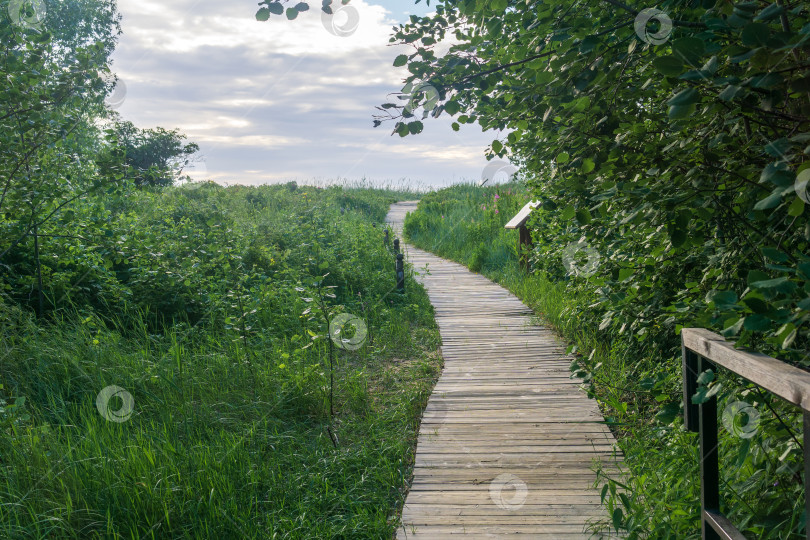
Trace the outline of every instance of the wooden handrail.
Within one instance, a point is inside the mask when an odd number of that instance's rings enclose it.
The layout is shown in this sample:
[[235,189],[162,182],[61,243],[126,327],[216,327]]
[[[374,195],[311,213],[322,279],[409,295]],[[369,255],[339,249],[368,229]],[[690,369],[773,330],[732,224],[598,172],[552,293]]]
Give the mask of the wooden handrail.
[[716,364],[736,373],[746,379],[783,399],[800,407],[805,410],[810,410],[810,373],[761,353],[735,349],[733,343],[725,340],[722,336],[702,328],[687,328],[682,330],[682,339],[684,346]]
[[[804,416],[804,442],[805,493],[810,493],[810,373],[758,352],[737,349],[721,336],[706,329],[686,328],[681,330],[684,401],[684,420],[687,430],[699,433],[700,451],[701,505],[702,538],[709,540],[745,540],[744,536],[720,511],[717,410],[717,397],[713,396],[701,404],[691,403],[697,389],[697,379],[702,372],[709,369],[716,371],[718,365],[729,370],[781,398],[801,408]],[[806,515],[810,516],[810,497],[806,497]],[[810,526],[806,536],[810,540]]]

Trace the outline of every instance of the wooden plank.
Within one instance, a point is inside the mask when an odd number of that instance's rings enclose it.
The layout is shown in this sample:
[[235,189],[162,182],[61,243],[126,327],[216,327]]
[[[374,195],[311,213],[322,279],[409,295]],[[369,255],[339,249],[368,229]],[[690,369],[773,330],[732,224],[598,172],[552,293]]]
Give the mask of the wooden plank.
[[584,527],[578,524],[562,525],[545,524],[541,525],[472,525],[461,524],[457,525],[437,526],[427,526],[423,525],[403,528],[398,533],[397,540],[443,540],[462,538],[475,540],[497,538],[528,538],[540,540],[579,540],[607,538],[607,536],[594,536],[590,533],[583,531]]
[[787,401],[810,411],[810,373],[761,353],[735,349],[733,342],[726,341],[722,336],[702,328],[683,328],[681,334],[684,346],[713,362],[764,388]]
[[[419,431],[413,478],[404,506],[397,538],[440,540],[444,538],[494,538],[519,536],[527,538],[591,538],[589,524],[610,519],[602,505],[594,468],[597,462],[610,474],[618,474],[621,458],[616,452],[616,442],[594,401],[587,398],[579,381],[571,378],[565,346],[552,331],[536,324],[531,310],[505,289],[468,269],[407,245],[401,246],[430,297],[441,336],[444,368],[425,409]],[[415,202],[393,205],[388,220],[399,231],[406,212],[414,210]]]
[[530,201],[506,224],[504,228],[509,229],[516,229],[524,225],[527,221],[532,211],[540,205],[540,201]]

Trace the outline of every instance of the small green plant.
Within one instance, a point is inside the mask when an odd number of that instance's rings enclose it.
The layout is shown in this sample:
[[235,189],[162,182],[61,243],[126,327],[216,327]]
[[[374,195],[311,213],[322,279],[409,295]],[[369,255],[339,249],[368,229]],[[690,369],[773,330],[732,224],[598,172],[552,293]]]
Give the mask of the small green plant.
[[480,272],[484,267],[489,256],[489,251],[485,243],[481,241],[475,248],[469,260],[469,268],[475,272]]

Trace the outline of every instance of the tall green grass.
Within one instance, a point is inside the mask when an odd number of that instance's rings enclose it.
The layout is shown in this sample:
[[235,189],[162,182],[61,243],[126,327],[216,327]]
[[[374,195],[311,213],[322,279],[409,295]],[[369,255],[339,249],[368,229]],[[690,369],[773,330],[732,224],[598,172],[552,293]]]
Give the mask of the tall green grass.
[[[255,188],[205,186],[134,195],[132,200],[115,202],[120,227],[140,239],[126,243],[117,260],[84,278],[98,292],[97,301],[75,292],[53,306],[48,316],[36,321],[27,308],[6,300],[0,304],[0,538],[256,538],[392,538],[411,469],[419,417],[440,370],[439,339],[426,293],[411,279],[405,296],[395,294],[394,255],[383,246],[381,220],[395,196],[375,190],[286,186]],[[326,298],[330,313],[349,312],[361,318],[370,330],[364,346],[356,351],[335,350],[334,418],[330,420],[330,348],[325,324],[310,312],[319,286],[330,286],[334,298]],[[121,423],[104,418],[96,408],[97,395],[111,384],[130,392],[135,403],[130,417]],[[117,411],[125,402],[114,396],[108,408]],[[340,444],[335,448],[327,430],[331,424]]]

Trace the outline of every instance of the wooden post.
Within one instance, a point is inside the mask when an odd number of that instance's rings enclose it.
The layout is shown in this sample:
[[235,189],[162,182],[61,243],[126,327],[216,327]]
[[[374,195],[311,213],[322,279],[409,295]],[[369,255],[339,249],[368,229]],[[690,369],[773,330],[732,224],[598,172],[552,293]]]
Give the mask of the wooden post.
[[518,237],[517,250],[519,261],[519,266],[528,272],[529,266],[529,254],[532,248],[532,242],[531,233],[526,225],[530,217],[532,211],[540,205],[539,201],[530,201],[503,227],[506,229],[518,229]]
[[529,258],[528,252],[531,248],[532,244],[530,231],[528,229],[525,225],[521,225],[519,229],[518,249],[520,266],[525,270],[528,270],[528,256]]
[[698,386],[697,381],[699,374],[698,370],[699,359],[697,354],[687,348],[682,343],[682,362],[683,384],[684,416],[684,424],[686,429],[692,432],[699,433],[699,405],[691,403],[691,399],[697,390]]
[[[405,284],[404,261],[404,257],[402,253],[398,253],[396,256],[396,266],[397,284],[397,288],[398,292],[403,293],[405,292]],[[395,240],[395,243],[398,243],[398,240]]]
[[390,230],[386,229],[384,231],[384,243],[385,247],[388,247],[390,242],[389,237],[389,231]]
[[400,252],[400,241],[397,237],[397,239],[394,239],[393,243],[394,247],[394,252],[397,254],[401,253]]

